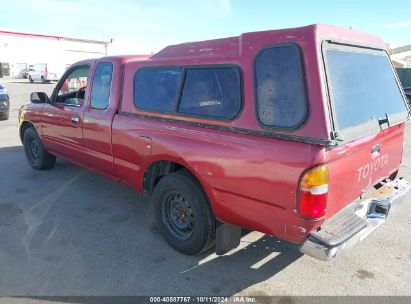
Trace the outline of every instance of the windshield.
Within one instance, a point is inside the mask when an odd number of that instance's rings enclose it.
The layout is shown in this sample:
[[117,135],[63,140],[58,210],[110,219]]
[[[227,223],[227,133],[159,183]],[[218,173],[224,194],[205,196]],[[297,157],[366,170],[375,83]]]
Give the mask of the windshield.
[[327,72],[333,109],[334,121],[344,140],[354,140],[377,132],[390,126],[404,122],[407,117],[407,109],[403,98],[388,58],[385,52],[351,47],[335,46],[329,44],[325,52]]

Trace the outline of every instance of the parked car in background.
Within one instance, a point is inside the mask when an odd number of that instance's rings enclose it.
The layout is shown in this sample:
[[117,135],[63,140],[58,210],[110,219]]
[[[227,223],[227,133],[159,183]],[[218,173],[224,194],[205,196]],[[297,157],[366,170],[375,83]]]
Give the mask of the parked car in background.
[[58,81],[60,77],[62,72],[61,69],[59,69],[58,65],[45,63],[35,63],[28,73],[28,78],[30,82],[38,81],[43,83],[51,81]]
[[41,170],[53,167],[57,156],[129,186],[150,197],[159,230],[172,247],[185,254],[198,254],[216,245],[216,254],[223,254],[240,244],[241,228],[259,231],[301,245],[301,252],[322,260],[330,260],[359,242],[384,222],[388,214],[408,192],[411,184],[397,175],[402,159],[408,107],[382,40],[364,33],[323,25],[313,25],[305,27],[243,34],[237,37],[169,46],[151,56],[120,56],[86,60],[73,64],[62,77],[50,97],[44,92],[31,93],[31,103],[22,107],[19,112],[20,134],[28,162],[34,169]]
[[9,117],[9,111],[10,105],[9,100],[9,96],[5,87],[3,84],[0,84],[0,120],[7,120]]
[[398,68],[396,69],[402,85],[407,98],[411,106],[411,68]]
[[28,67],[29,68],[25,70],[27,71],[25,71],[23,76],[25,77],[23,78],[29,79],[29,75],[30,71],[34,70],[33,69],[33,65],[29,65]]

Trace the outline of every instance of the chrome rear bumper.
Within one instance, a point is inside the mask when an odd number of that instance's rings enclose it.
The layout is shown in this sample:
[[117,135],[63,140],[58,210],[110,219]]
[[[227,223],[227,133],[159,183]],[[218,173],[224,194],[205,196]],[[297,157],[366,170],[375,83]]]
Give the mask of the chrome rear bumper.
[[406,193],[410,190],[411,186],[406,180],[401,178],[386,183],[364,200],[359,202],[355,202],[340,212],[324,223],[320,230],[309,235],[299,250],[303,253],[324,261],[332,260],[343,252],[354,246],[366,237],[379,226],[384,223],[388,215],[404,198]]

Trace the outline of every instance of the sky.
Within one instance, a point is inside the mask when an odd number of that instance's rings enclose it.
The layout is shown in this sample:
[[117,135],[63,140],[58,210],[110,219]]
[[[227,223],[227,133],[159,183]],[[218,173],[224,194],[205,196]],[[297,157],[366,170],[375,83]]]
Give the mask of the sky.
[[113,1],[91,0],[59,0],[13,0],[0,3],[0,30],[5,30],[102,40],[114,39],[109,48],[109,54],[147,54],[158,51],[167,45],[186,42],[235,36],[245,32],[302,26],[315,23],[321,23],[347,27],[377,35],[393,46],[411,45],[411,0],[388,1],[374,0],[321,1],[313,0],[308,1],[244,0],[175,0],[171,1],[161,0],[117,0]]

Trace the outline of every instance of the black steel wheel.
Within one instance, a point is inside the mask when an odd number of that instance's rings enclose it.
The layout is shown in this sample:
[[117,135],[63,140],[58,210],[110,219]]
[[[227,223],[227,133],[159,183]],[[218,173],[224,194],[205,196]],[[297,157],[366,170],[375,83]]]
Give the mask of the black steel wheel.
[[217,222],[207,198],[197,180],[185,170],[181,170],[168,175],[160,179],[154,191],[152,199],[154,207],[157,224],[162,235],[171,246],[178,251],[184,254],[192,255],[200,253],[208,249],[213,246],[215,242],[216,228]]
[[28,162],[33,168],[37,170],[41,170],[48,169],[54,166],[56,159],[56,157],[48,153],[44,148],[36,132],[33,128],[29,128],[24,131],[23,143],[26,156]]
[[165,223],[170,232],[174,237],[183,241],[189,239],[193,233],[195,224],[194,219],[194,215],[189,203],[181,193],[175,192],[170,192],[165,198],[162,207],[163,222]]

